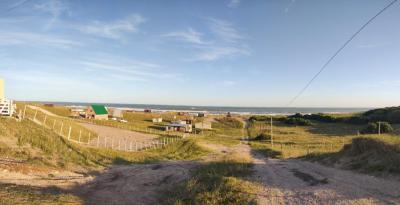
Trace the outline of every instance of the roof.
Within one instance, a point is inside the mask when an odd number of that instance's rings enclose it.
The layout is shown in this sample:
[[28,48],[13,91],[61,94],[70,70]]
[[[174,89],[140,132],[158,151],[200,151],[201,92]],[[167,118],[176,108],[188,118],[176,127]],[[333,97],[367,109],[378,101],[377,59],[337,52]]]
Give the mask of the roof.
[[171,127],[185,127],[188,125],[184,124],[169,124],[166,126]]
[[104,115],[108,114],[108,112],[104,105],[91,105],[91,107],[97,116],[98,115]]

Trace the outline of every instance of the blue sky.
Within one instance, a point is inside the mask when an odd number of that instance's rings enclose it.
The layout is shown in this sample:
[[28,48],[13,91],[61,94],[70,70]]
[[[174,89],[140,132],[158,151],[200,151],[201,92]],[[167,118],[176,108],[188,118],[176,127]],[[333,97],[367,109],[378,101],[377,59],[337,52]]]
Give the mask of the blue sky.
[[[0,4],[0,76],[6,79],[6,93],[8,98],[20,100],[90,102],[171,104],[184,105],[267,106],[285,106],[344,42],[364,23],[390,2],[385,0],[201,0],[194,1],[180,0],[165,1],[161,0],[112,1],[2,0]],[[307,107],[375,107],[399,105],[400,73],[400,6],[398,2],[372,23],[351,43],[292,106]]]

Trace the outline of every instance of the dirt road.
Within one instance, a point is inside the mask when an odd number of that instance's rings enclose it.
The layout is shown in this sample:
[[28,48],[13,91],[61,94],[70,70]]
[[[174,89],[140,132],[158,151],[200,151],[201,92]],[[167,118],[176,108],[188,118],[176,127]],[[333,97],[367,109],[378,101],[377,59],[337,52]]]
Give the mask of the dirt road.
[[[139,143],[146,142],[150,142],[157,138],[157,135],[146,134],[123,129],[115,128],[111,127],[92,124],[84,123],[79,123],[83,126],[89,130],[93,131],[93,132],[97,133],[100,138],[100,139],[104,139],[105,137],[109,138],[113,138],[116,142],[120,140],[125,142],[126,141],[130,141],[134,140]],[[97,139],[93,139],[91,143],[91,144],[95,144],[97,143]],[[104,140],[100,140],[100,146],[105,146],[101,143],[104,143]]]
[[96,177],[95,180],[80,188],[76,189],[77,194],[82,196],[86,204],[107,205],[111,205],[115,204],[122,205],[139,204],[137,205],[148,204],[163,204],[159,202],[159,196],[162,191],[168,189],[173,189],[175,185],[189,177],[189,171],[196,166],[196,162],[163,162],[163,163],[114,167],[107,170],[102,174]]
[[268,159],[257,153],[252,153],[254,160],[254,165],[255,174],[252,180],[261,184],[263,188],[258,200],[259,204],[273,205],[278,204],[298,204],[300,205],[309,204],[400,204],[400,182],[393,180],[387,180],[353,172],[327,167],[317,164],[295,159],[286,160]]

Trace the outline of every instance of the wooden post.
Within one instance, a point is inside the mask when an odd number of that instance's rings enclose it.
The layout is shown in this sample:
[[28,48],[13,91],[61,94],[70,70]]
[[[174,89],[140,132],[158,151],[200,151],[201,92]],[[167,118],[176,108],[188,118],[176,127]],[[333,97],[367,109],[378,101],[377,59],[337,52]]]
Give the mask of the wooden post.
[[381,122],[378,122],[378,135],[381,135]]
[[43,123],[45,127],[46,125],[47,115],[45,115],[44,122]]
[[98,135],[97,140],[97,147],[99,147],[99,145],[100,137]]
[[72,129],[70,125],[68,135],[68,140],[70,140],[71,133]]
[[78,141],[80,144],[81,140],[82,130],[80,130],[79,135]]
[[89,138],[88,136],[89,140],[88,138],[88,144],[90,144],[91,138],[91,133],[89,131]]
[[38,110],[36,109],[33,120],[36,120],[36,118]]
[[62,137],[63,125],[63,121],[60,128],[60,134]]
[[271,115],[270,122],[270,128],[271,142],[271,147],[275,146],[274,145],[273,134],[273,119]]
[[26,105],[24,106],[23,117],[21,118],[25,119],[26,110],[27,106]]

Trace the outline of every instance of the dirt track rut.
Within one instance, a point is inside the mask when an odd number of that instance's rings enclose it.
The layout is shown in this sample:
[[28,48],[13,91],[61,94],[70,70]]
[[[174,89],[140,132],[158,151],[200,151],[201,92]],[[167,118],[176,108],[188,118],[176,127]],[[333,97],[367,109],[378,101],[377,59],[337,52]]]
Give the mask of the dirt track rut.
[[253,153],[255,174],[252,180],[262,184],[263,189],[259,194],[258,202],[263,205],[288,204],[370,204],[400,204],[400,182],[393,180],[389,180],[343,170],[327,167],[317,164],[295,159],[286,160],[268,159],[257,153]]

